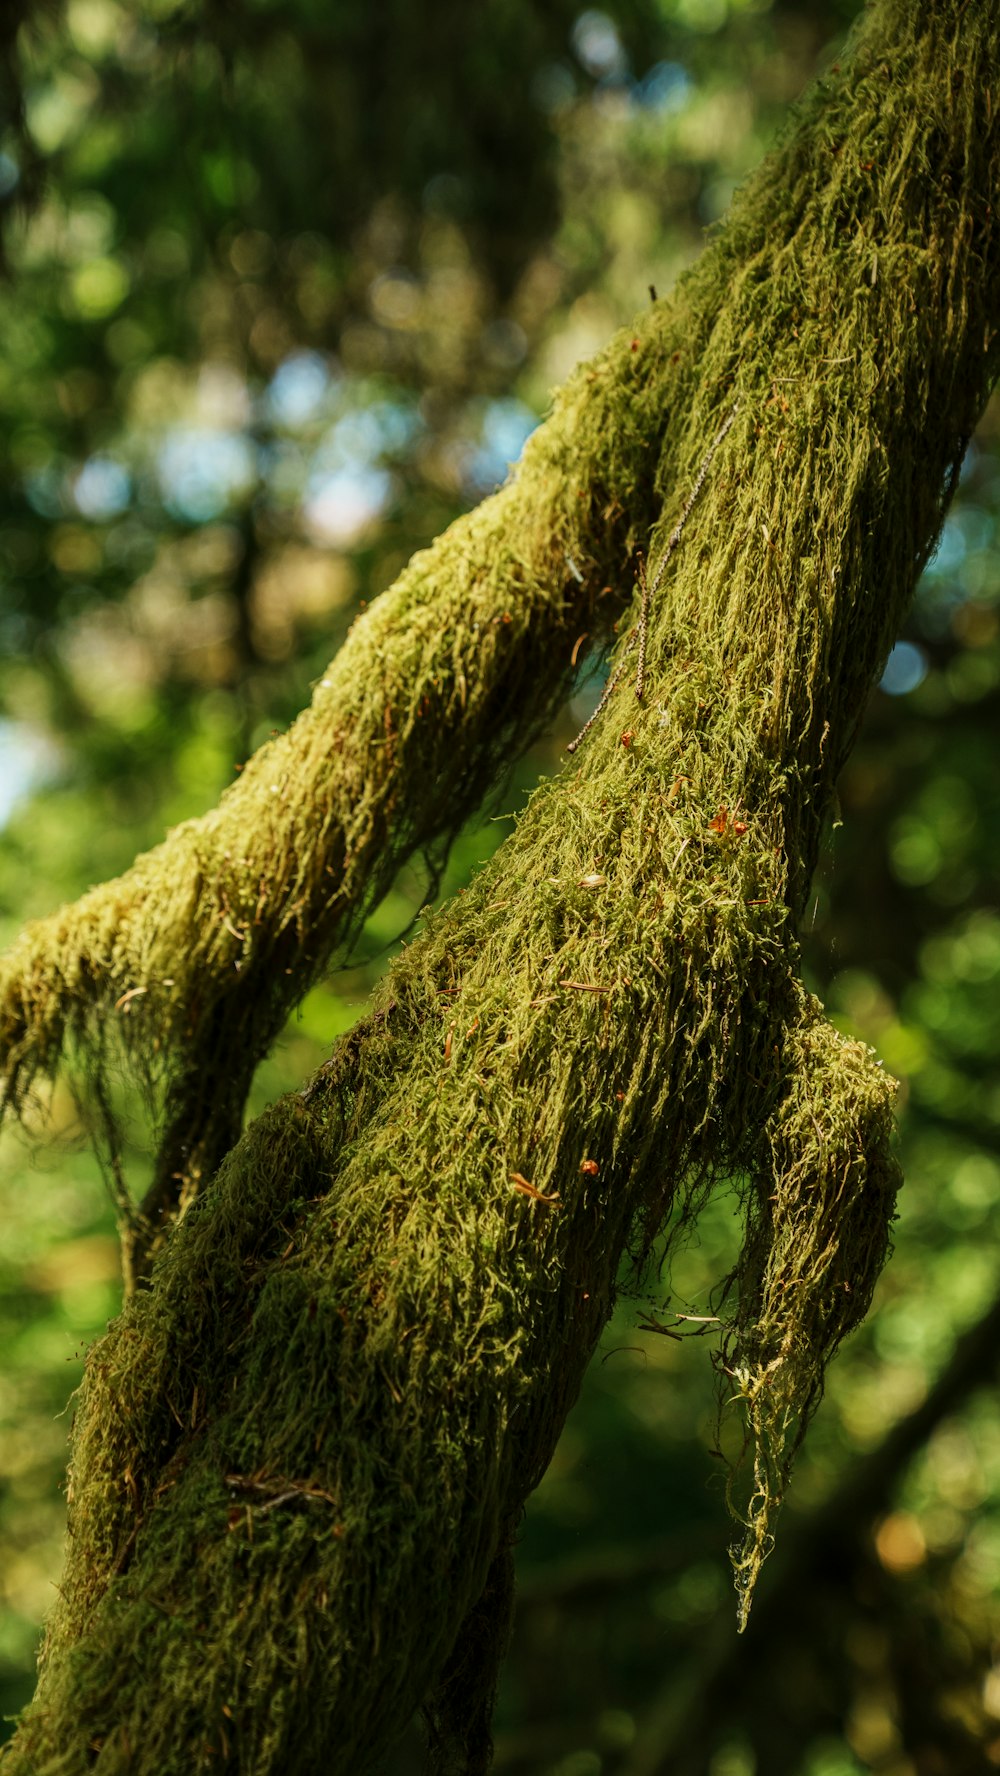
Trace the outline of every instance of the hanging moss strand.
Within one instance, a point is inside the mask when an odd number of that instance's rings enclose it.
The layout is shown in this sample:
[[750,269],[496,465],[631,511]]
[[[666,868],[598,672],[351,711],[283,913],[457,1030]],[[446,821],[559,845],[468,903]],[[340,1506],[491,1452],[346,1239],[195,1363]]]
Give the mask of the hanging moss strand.
[[[718,1180],[742,1179],[744,1250],[730,1283],[721,1375],[730,1420],[742,1412],[747,1452],[732,1481],[740,1612],[771,1542],[792,1456],[837,1345],[864,1312],[887,1248],[898,1176],[891,1148],[892,1084],[869,1049],[836,1033],[799,983],[796,929],[833,784],[940,525],[962,451],[997,371],[1000,16],[992,0],[885,0],[806,102],[679,293],[617,370],[608,423],[644,426],[666,339],[683,356],[683,404],[649,430],[657,518],[647,542],[650,580],[713,437],[739,403],[650,607],[642,701],[627,673],[560,778],[538,790],[508,843],[395,963],[370,1015],[311,1082],[252,1124],[166,1243],[152,1279],[90,1356],[75,1431],[70,1550],[35,1701],[6,1756],[3,1776],[181,1776],[222,1765],[251,1776],[373,1775],[416,1708],[426,1704],[439,1769],[486,1770],[489,1707],[508,1614],[506,1560],[513,1522],[545,1468],[613,1303],[623,1259],[640,1261],[665,1226],[678,1238]],[[567,488],[592,484],[584,429],[557,468]]]

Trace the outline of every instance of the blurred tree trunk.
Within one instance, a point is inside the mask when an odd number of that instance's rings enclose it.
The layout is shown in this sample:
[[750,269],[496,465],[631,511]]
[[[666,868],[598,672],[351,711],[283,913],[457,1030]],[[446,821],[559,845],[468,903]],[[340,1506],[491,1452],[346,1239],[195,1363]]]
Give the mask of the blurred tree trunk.
[[[508,709],[501,737],[521,732],[567,676],[565,621],[530,624],[545,602],[543,545],[526,589],[510,521],[538,524],[538,513],[585,504],[633,548],[620,455],[613,499],[593,465],[622,450],[640,508],[656,507],[634,628],[620,637],[607,701],[569,769],[534,798],[509,844],[394,966],[374,1011],[311,1082],[252,1124],[167,1240],[151,1279],[90,1357],[75,1436],[68,1563],[35,1700],[5,1758],[11,1776],[233,1769],[282,1776],[329,1767],[365,1776],[423,1703],[438,1770],[486,1771],[491,1701],[509,1618],[511,1530],[549,1457],[613,1302],[623,1256],[641,1261],[671,1216],[686,1225],[717,1178],[742,1177],[745,1236],[721,1362],[729,1394],[743,1403],[748,1479],[733,1497],[746,1529],[736,1573],[744,1611],[828,1357],[866,1308],[887,1244],[897,1174],[890,1149],[892,1087],[867,1049],[838,1037],[798,982],[796,926],[835,779],[939,528],[967,439],[997,371],[1000,20],[992,0],[885,0],[843,61],[815,90],[681,288],[578,378],[557,430],[528,456],[511,498],[460,531],[409,581],[400,636],[375,612],[366,631],[382,741],[359,755],[344,717],[324,729],[324,701],[280,757],[268,752],[237,801],[147,873],[126,911],[141,938],[143,901],[175,912],[150,977],[183,980],[197,1022],[203,970],[233,962],[218,928],[199,952],[208,863],[224,872],[223,921],[252,961],[246,1044],[272,1026],[296,948],[312,956],[309,920],[331,824],[328,742],[336,735],[339,856],[352,852],[349,798],[379,784],[367,855],[377,876],[395,822],[447,825],[426,761],[440,759],[449,787],[481,782],[497,752],[489,712]],[[73,933],[107,931],[119,884],[105,905],[47,927],[6,980],[21,1070],[50,1061],[61,1010],[44,1002],[45,981],[74,982]],[[433,650],[459,661],[433,709],[445,722],[424,745],[413,687]],[[507,580],[499,626],[470,634],[454,585],[495,586],[498,554]],[[548,590],[564,611],[569,520],[562,516]],[[503,703],[505,627],[516,636],[517,709]],[[412,815],[384,765],[407,751]],[[596,544],[581,572],[597,606]],[[616,565],[620,601],[634,562]]]

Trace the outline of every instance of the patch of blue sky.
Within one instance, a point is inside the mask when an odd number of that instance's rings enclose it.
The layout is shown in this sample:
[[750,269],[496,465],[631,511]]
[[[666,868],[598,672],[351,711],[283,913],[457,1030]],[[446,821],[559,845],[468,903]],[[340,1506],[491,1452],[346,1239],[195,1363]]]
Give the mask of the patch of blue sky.
[[661,115],[668,115],[683,108],[692,89],[693,83],[687,70],[680,62],[663,60],[653,65],[642,78],[631,83],[630,97],[636,106]]
[[297,352],[284,360],[272,377],[264,396],[265,415],[276,428],[293,432],[309,427],[321,417],[339,380],[332,374],[329,362],[316,351]]
[[42,784],[53,777],[58,767],[59,755],[53,743],[47,737],[22,723],[0,718],[0,830],[6,825],[17,806]]
[[308,480],[302,509],[305,522],[317,541],[335,547],[347,548],[358,541],[382,513],[392,492],[392,478],[387,470],[368,464],[355,463],[330,469],[314,469]]
[[966,554],[967,540],[958,514],[952,512],[945,521],[935,551],[928,564],[926,572],[936,576],[943,576],[954,573],[960,566]]
[[[350,390],[351,405],[339,413],[315,444],[286,435],[269,442],[260,453],[260,468],[272,502],[283,507],[300,502],[310,527],[337,540],[363,529],[387,501],[391,485],[385,467],[407,451],[423,427],[415,404],[401,399],[371,398],[365,387]],[[336,399],[343,403],[347,397],[348,384],[330,384]],[[316,512],[326,512],[327,519],[317,520]]]
[[539,423],[537,415],[523,402],[514,397],[485,402],[482,412],[479,440],[469,454],[466,470],[466,479],[474,490],[490,491],[503,482],[510,466],[518,460],[528,438]]
[[365,405],[348,409],[327,430],[317,448],[314,458],[315,467],[321,472],[351,465],[377,465],[404,452],[412,443],[421,428],[421,421],[414,405],[399,400],[377,399]]
[[953,613],[971,597],[981,602],[994,602],[998,592],[996,571],[997,523],[991,511],[981,505],[969,503],[948,515],[937,548],[917,587],[915,605],[918,621],[929,633],[945,633]]
[[120,463],[108,456],[96,455],[86,461],[73,483],[73,500],[81,515],[96,522],[107,521],[120,515],[129,505],[132,493],[131,477]]
[[627,64],[624,48],[613,20],[605,13],[596,9],[587,9],[578,16],[572,28],[571,42],[578,59],[587,72],[596,79],[619,78],[625,73]]
[[909,641],[899,641],[893,648],[880,681],[880,688],[890,696],[905,695],[918,687],[927,676],[928,664],[926,655],[920,647]]
[[195,428],[180,428],[168,435],[159,448],[156,465],[161,494],[167,510],[180,519],[192,523],[210,522],[230,512],[246,499],[256,484],[259,472],[258,452],[246,434]]

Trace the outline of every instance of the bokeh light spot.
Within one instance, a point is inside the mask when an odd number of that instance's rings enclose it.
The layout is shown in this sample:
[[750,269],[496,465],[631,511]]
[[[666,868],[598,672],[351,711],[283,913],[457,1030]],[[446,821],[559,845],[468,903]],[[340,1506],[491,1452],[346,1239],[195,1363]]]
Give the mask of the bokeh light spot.
[[880,688],[890,696],[899,696],[909,693],[922,683],[928,672],[928,664],[926,656],[920,647],[908,641],[901,641],[896,644],[891,653],[880,681]]
[[128,506],[131,494],[131,483],[129,475],[120,464],[108,457],[94,456],[87,461],[77,477],[73,487],[73,498],[78,509],[82,515],[95,521],[107,520],[120,514]]

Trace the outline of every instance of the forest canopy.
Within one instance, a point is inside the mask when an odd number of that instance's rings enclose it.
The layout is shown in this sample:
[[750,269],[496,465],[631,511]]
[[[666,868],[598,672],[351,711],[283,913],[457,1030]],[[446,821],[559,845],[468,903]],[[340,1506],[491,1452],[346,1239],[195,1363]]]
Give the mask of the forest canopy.
[[[676,278],[818,64],[834,60],[846,18],[833,9],[693,4],[589,12],[523,7],[481,22],[442,6],[439,43],[401,6],[393,32],[375,31],[371,9],[338,9],[338,21],[225,8],[120,10],[91,0],[35,22],[16,46],[24,123],[12,122],[0,167],[10,202],[4,307],[3,682],[9,812],[1,855],[4,935],[119,870],[178,821],[204,812],[260,743],[283,731],[355,615],[446,522],[502,480],[567,371]],[[787,1509],[788,1555],[771,1580],[780,1602],[732,1661],[723,1511],[711,1453],[711,1372],[704,1346],[662,1336],[677,1311],[711,1318],[710,1284],[732,1264],[732,1209],[721,1202],[666,1284],[624,1302],[522,1532],[522,1611],[499,1715],[497,1768],[575,1772],[654,1769],[682,1744],[693,1769],[845,1776],[859,1769],[959,1768],[997,1741],[991,1607],[1000,1552],[992,1340],[962,1344],[997,1292],[990,1228],[998,1184],[995,977],[1000,963],[993,749],[999,665],[995,422],[989,411],[966,456],[958,496],[846,773],[805,924],[809,979],[846,1035],[873,1042],[902,1085],[902,1191],[894,1257],[868,1323],[836,1364]],[[36,1631],[58,1569],[68,1361],[115,1311],[118,1286],[112,1219],[66,1078],[33,1114],[33,1146],[5,1134],[3,1313],[4,1611],[0,1633],[12,1707],[27,1698]],[[460,888],[502,830],[488,820],[399,878],[300,1009],[253,1084],[254,1109],[301,1081],[352,1023],[391,946],[429,896]],[[516,807],[595,707],[599,666],[582,637],[571,704],[491,810]],[[114,1117],[131,1131],[121,1170],[140,1194],[150,1165],[142,1099],[113,1077]],[[781,1675],[766,1718],[746,1700],[779,1647]],[[688,1676],[666,1705],[658,1688],[679,1666]]]

